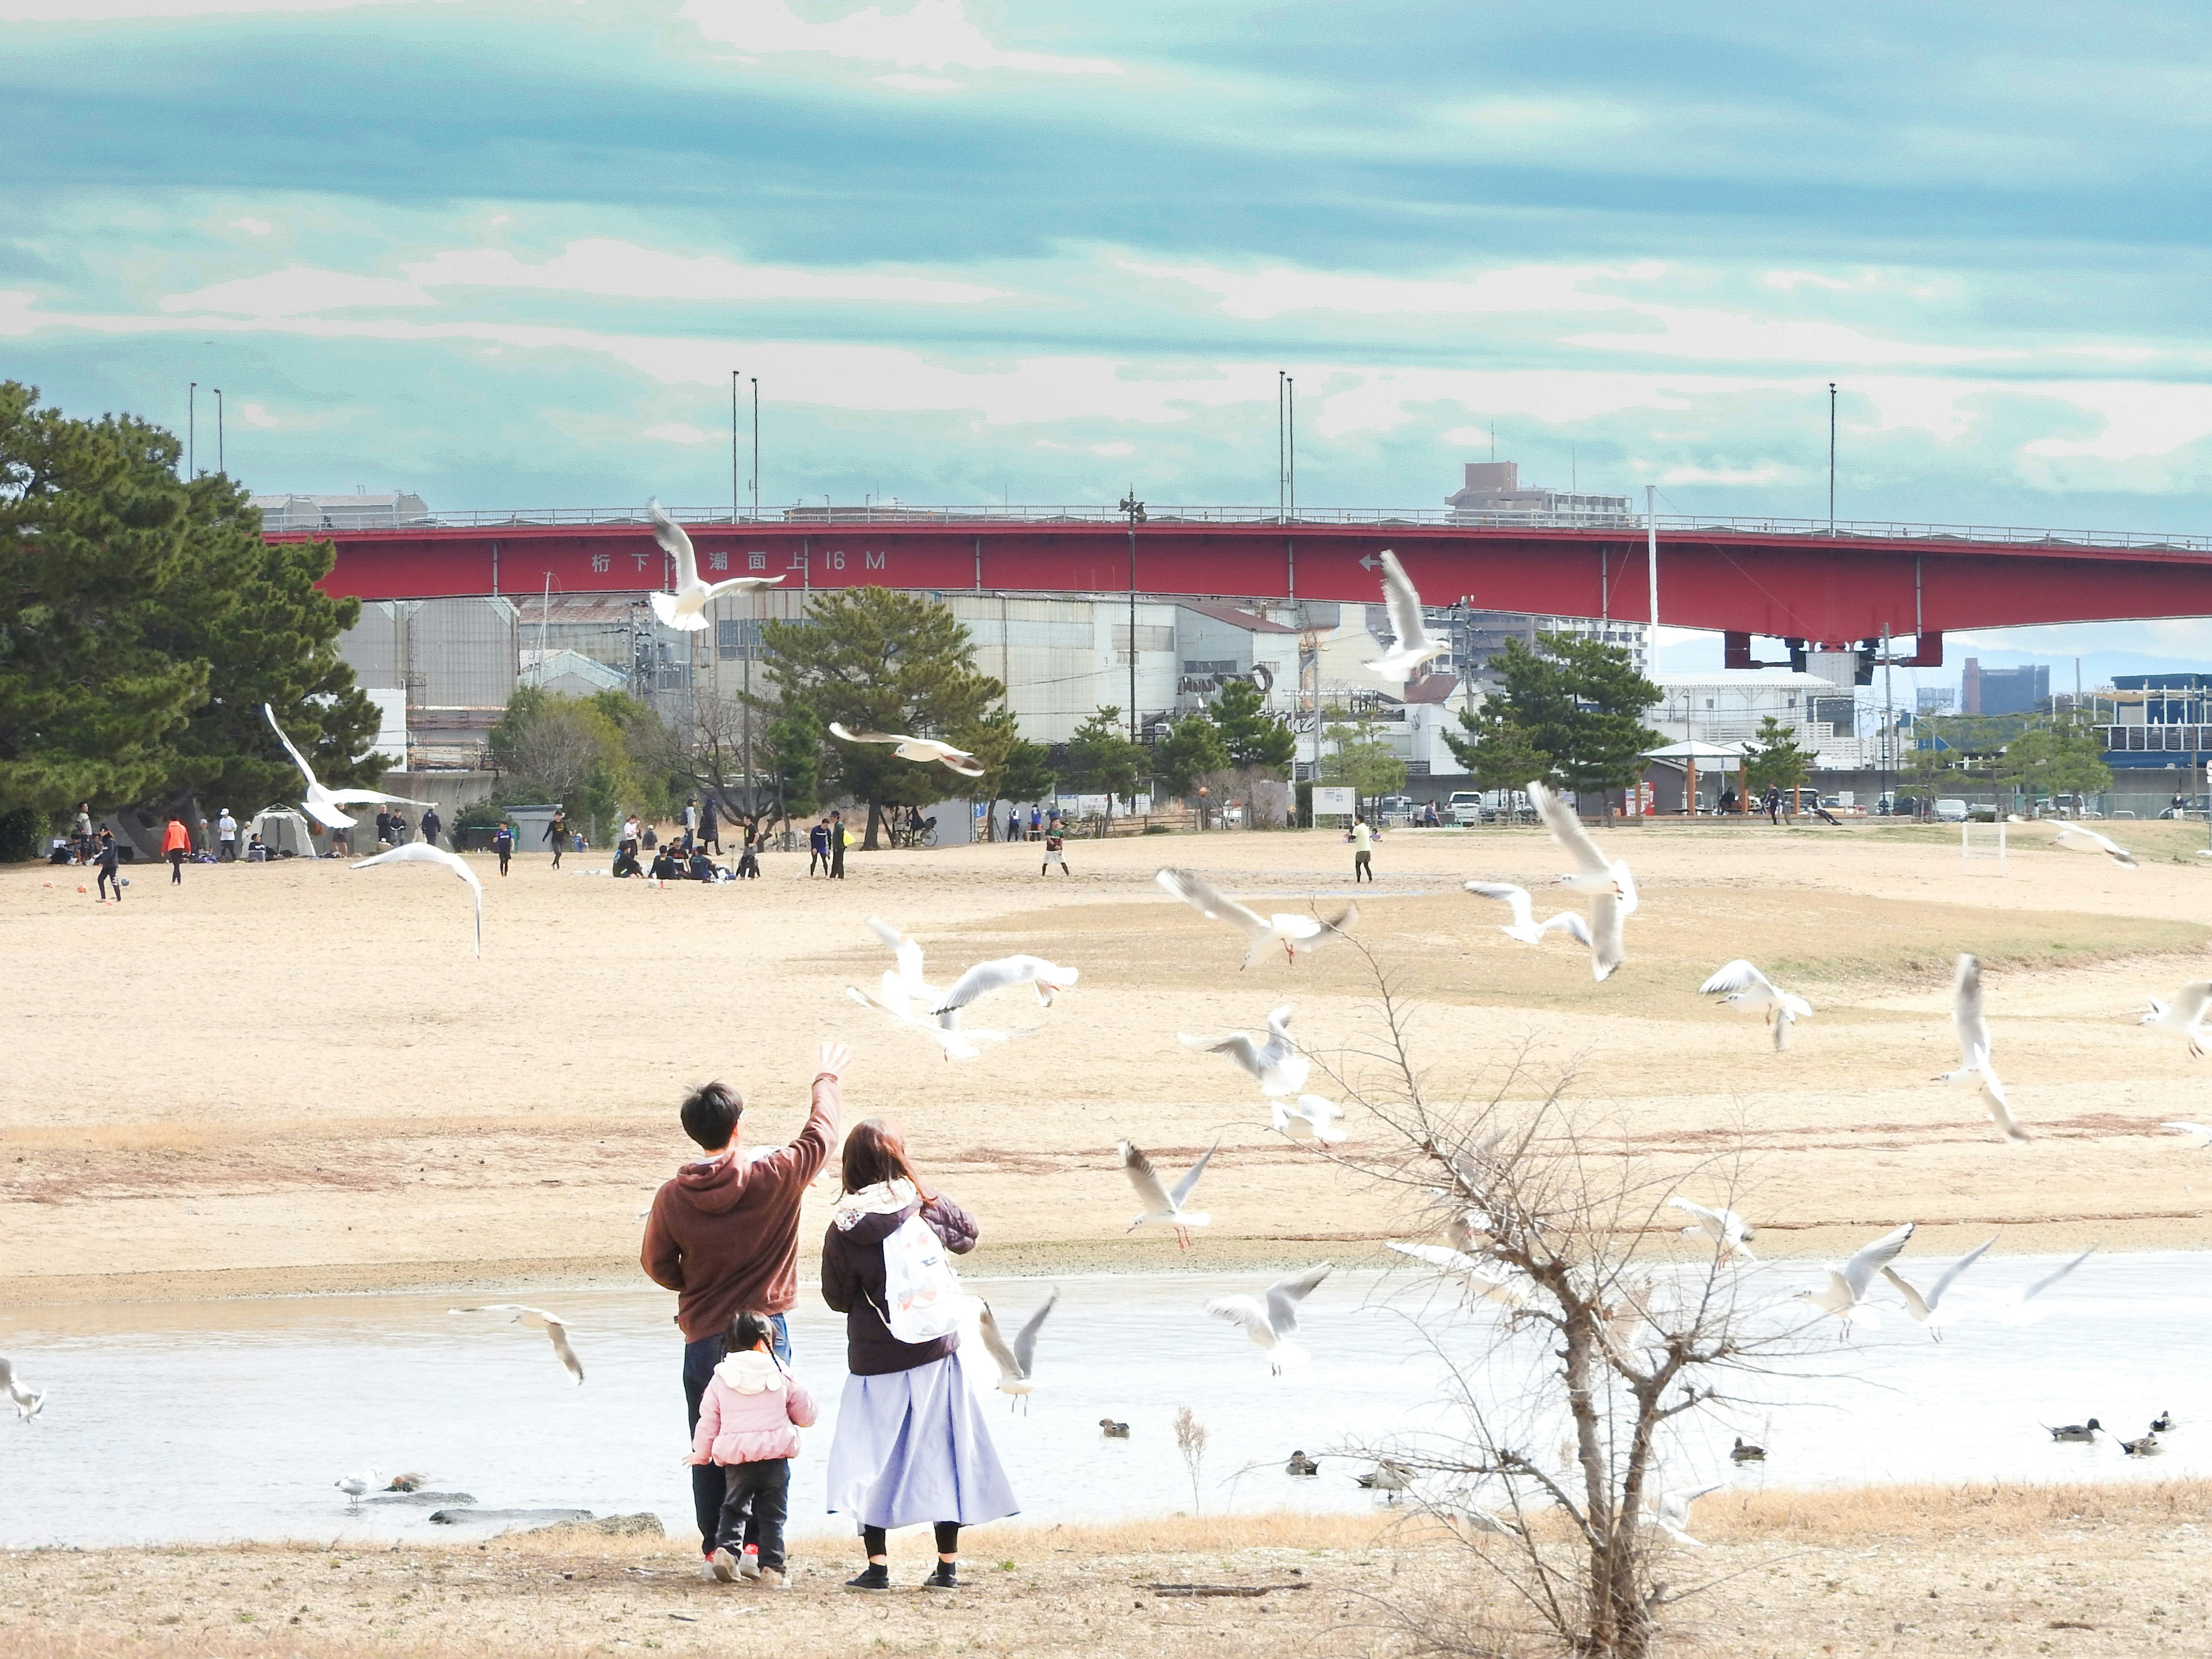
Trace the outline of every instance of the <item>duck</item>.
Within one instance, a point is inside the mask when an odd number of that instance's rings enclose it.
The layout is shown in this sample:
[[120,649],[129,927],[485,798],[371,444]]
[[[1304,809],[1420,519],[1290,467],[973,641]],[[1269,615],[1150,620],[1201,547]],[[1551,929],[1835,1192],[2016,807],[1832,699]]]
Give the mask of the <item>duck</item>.
[[1103,1417],[1098,1422],[1104,1437],[1127,1439],[1130,1437],[1129,1424]]
[[2162,1411],[2160,1414],[2151,1421],[2150,1429],[2153,1433],[2163,1433],[2170,1431],[2175,1425],[2169,1411]]
[[1744,1463],[1765,1461],[1766,1454],[1765,1448],[1761,1446],[1747,1444],[1741,1437],[1737,1437],[1729,1455],[1732,1461],[1738,1463]]
[[1286,1474],[1292,1476],[1313,1476],[1318,1474],[1318,1462],[1307,1456],[1301,1449],[1293,1450],[1285,1466]]
[[2098,1419],[2092,1416],[2085,1424],[2052,1427],[2045,1425],[2055,1442],[2090,1442],[2103,1426]]
[[2119,1443],[2124,1454],[2136,1458],[2158,1455],[2163,1449],[2154,1433],[2147,1432],[2142,1437],[2134,1440],[2123,1440]]

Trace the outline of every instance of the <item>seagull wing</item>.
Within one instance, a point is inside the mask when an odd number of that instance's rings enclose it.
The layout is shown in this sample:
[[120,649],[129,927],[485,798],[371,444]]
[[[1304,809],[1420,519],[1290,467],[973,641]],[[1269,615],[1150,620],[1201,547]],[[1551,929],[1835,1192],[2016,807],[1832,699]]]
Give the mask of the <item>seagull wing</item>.
[[1147,1217],[1163,1217],[1173,1214],[1176,1206],[1163,1185],[1147,1156],[1132,1143],[1125,1140],[1118,1145],[1123,1170],[1138,1196]]
[[1032,1376],[1035,1347],[1041,1328],[1056,1304],[1057,1294],[1056,1291],[1044,1305],[1026,1321],[1017,1334],[1013,1344],[1014,1354],[1020,1369],[1020,1374],[1024,1379]]
[[1228,1054],[1238,1064],[1256,1076],[1263,1066],[1261,1047],[1249,1033],[1237,1032],[1217,1037],[1195,1036],[1179,1033],[1179,1041],[1186,1046],[1206,1052]]
[[1589,925],[1579,912],[1569,910],[1558,912],[1547,918],[1540,927],[1547,931],[1555,929],[1564,932],[1577,942],[1586,946],[1592,945],[1592,936]]
[[2008,1139],[2015,1142],[2026,1142],[2031,1138],[2012,1115],[2001,1082],[1984,1059],[1980,1069],[1981,1085],[1979,1091],[1985,1108],[1993,1123]]
[[1390,625],[1395,638],[1393,652],[1401,654],[1421,649],[1430,644],[1420,597],[1393,551],[1385,549],[1379,555],[1382,574],[1382,588]]
[[544,1323],[554,1350],[563,1366],[574,1376],[580,1385],[585,1381],[585,1374],[583,1365],[569,1343],[564,1322],[550,1316],[544,1316]]
[[1588,938],[1595,980],[1602,982],[1626,960],[1623,936],[1624,902],[1608,891],[1592,896]]
[[1526,789],[1540,817],[1557,843],[1568,853],[1579,870],[1592,874],[1608,872],[1612,866],[1583,828],[1575,809],[1540,781],[1533,781]]
[[918,989],[921,985],[924,965],[922,949],[916,941],[878,918],[868,917],[866,923],[882,941],[894,950],[898,980],[910,989]]
[[1039,969],[1050,965],[1033,956],[1018,955],[976,964],[969,969],[945,993],[941,1004],[933,1012],[940,1013],[967,1006],[989,992],[1035,981]]
[[1756,986],[1763,987],[1771,994],[1775,988],[1764,974],[1748,960],[1736,959],[1723,965],[1698,988],[1701,994],[1710,994],[1735,993]]
[[422,842],[406,842],[374,855],[354,861],[349,867],[358,870],[383,865],[408,862],[429,862],[442,866],[481,895],[482,883],[471,867],[459,855]]
[[1723,1213],[1681,1197],[1676,1196],[1667,1200],[1668,1206],[1678,1209],[1696,1218],[1717,1240],[1725,1237],[1728,1230]]
[[1178,1212],[1188,1199],[1218,1146],[1218,1141],[1185,1172],[1170,1194],[1173,1206]]
[[1267,1317],[1272,1328],[1279,1334],[1290,1334],[1298,1329],[1298,1305],[1331,1271],[1331,1264],[1324,1262],[1297,1275],[1286,1278],[1272,1285],[1267,1293]]
[[2204,1023],[2209,1011],[2212,1011],[2212,981],[2192,982],[2182,988],[2174,999],[2172,1012],[2185,1027],[2192,1027]]
[[[1940,1277],[1927,1297],[1925,1306],[1930,1311],[1940,1306],[1951,1285],[1994,1245],[1997,1239],[1994,1237],[1962,1257]],[[1894,1279],[1894,1274],[1886,1267],[1883,1272]]]
[[2022,1303],[2033,1300],[2052,1285],[2069,1274],[2093,1254],[2096,1247],[2093,1245],[2023,1291],[2021,1299]]
[[1852,1293],[1854,1302],[1863,1300],[1876,1273],[1897,1259],[1915,1231],[1916,1224],[1906,1223],[1853,1254],[1841,1271],[1841,1277]]
[[1278,1336],[1269,1320],[1268,1309],[1255,1297],[1241,1295],[1215,1299],[1206,1304],[1206,1311],[1211,1316],[1241,1326],[1252,1340],[1265,1347],[1273,1347]]
[[279,738],[281,744],[311,790],[317,786],[316,777],[305,758],[276,720],[271,705],[264,702],[264,714],[270,725]]
[[704,598],[708,601],[732,594],[743,594],[780,584],[787,579],[784,574],[773,577],[744,577],[732,578],[708,586]]
[[1210,919],[1227,921],[1256,941],[1273,936],[1271,924],[1255,912],[1221,894],[1212,884],[1191,872],[1165,867],[1158,872],[1155,879],[1164,890],[1183,900]]
[[1505,902],[1510,905],[1513,926],[1524,928],[1533,925],[1530,895],[1525,889],[1510,884],[1471,880],[1463,884],[1465,890],[1482,896]]
[[915,741],[911,737],[904,734],[869,732],[855,732],[848,730],[833,720],[828,728],[831,735],[845,741],[853,742],[890,744],[900,744]]
[[2191,1122],[2181,1121],[2163,1121],[2159,1127],[2167,1129],[2203,1137],[2208,1144],[2212,1144],[2212,1127]]
[[1019,1379],[1026,1376],[1026,1368],[1005,1340],[989,1304],[986,1302],[981,1304],[978,1322],[980,1335],[987,1350],[999,1367],[1002,1377]]
[[1892,1267],[1885,1266],[1881,1271],[1882,1277],[1901,1293],[1912,1316],[1917,1321],[1924,1323],[1933,1313],[1933,1304]]
[[1450,1273],[1467,1273],[1479,1272],[1482,1264],[1471,1255],[1461,1251],[1440,1245],[1388,1241],[1385,1248]]
[[1961,954],[1957,959],[1954,973],[1953,1020],[1962,1046],[1962,1066],[1970,1072],[1986,1060],[1991,1045],[1985,1019],[1978,958],[1970,954]]
[[676,586],[679,592],[700,586],[694,546],[686,532],[654,499],[648,501],[647,514],[653,525],[656,542],[676,561]]

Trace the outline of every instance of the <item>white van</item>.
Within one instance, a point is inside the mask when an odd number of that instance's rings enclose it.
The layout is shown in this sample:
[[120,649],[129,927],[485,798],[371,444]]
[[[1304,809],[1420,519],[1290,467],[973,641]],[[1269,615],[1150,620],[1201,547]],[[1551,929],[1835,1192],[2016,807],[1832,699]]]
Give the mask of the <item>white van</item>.
[[1449,799],[1446,816],[1453,825],[1462,827],[1475,827],[1480,825],[1482,811],[1482,796],[1479,792],[1458,791],[1451,793]]
[[1939,798],[1934,803],[1935,815],[1939,821],[1962,823],[1967,819],[1969,813],[1968,804],[1961,798]]

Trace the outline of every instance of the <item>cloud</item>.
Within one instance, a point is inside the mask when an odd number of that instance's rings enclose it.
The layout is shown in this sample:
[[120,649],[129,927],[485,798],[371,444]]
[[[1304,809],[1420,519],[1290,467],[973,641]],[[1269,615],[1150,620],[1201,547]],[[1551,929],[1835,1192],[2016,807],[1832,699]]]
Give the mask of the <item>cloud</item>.
[[693,24],[703,39],[727,44],[750,56],[804,55],[939,73],[949,70],[991,70],[1062,76],[1121,75],[1121,66],[1106,59],[1009,50],[994,44],[966,16],[960,0],[919,0],[908,9],[890,15],[876,4],[817,22],[798,17],[786,0],[686,0],[678,15]]
[[1807,319],[1768,318],[1735,312],[1636,303],[1627,307],[1659,325],[1656,331],[1570,336],[1565,343],[1597,350],[1692,358],[1710,362],[1776,362],[1856,367],[1904,365],[1944,366],[2017,357],[2021,353],[1930,344],[1881,337],[1841,325]]
[[259,429],[271,429],[282,426],[284,422],[270,414],[264,404],[258,402],[246,402],[241,404],[240,417],[245,426]]
[[270,222],[249,216],[230,222],[229,228],[243,230],[254,236],[266,236],[274,229]]
[[2212,434],[2212,386],[2105,381],[2044,388],[2100,418],[2104,428],[2096,437],[2081,440],[2051,437],[2033,440],[2023,447],[2027,454],[2051,458],[2079,457],[2116,462],[2168,455]]
[[922,76],[902,72],[896,72],[872,77],[877,83],[899,89],[933,93],[958,89],[963,83],[947,77]]
[[1412,279],[1274,267],[1255,272],[1232,272],[1209,266],[1158,266],[1126,258],[1115,261],[1120,268],[1138,275],[1188,284],[1219,296],[1222,310],[1231,315],[1264,321],[1293,312],[1335,312],[1352,314],[1425,316],[1465,314],[1610,311],[1627,308],[1631,302],[1621,297],[1584,291],[1581,284],[1601,278],[1645,283],[1663,275],[1665,267],[1651,262],[1616,268],[1599,265],[1528,265],[1486,272],[1462,279]]
[[179,20],[204,16],[246,14],[326,12],[362,7],[459,3],[458,0],[0,0],[0,22],[78,24],[125,20]]
[[658,441],[688,446],[695,446],[719,441],[719,434],[711,434],[684,422],[665,422],[644,429],[643,436]]
[[1795,471],[1771,464],[1753,468],[1707,467],[1696,465],[1677,465],[1662,473],[1656,482],[1663,487],[1668,485],[1711,484],[1739,487],[1771,483],[1796,476]]
[[394,278],[368,276],[291,264],[280,270],[219,283],[191,293],[164,296],[158,304],[168,313],[212,312],[272,319],[367,307],[419,307],[434,304],[434,300],[411,283]]

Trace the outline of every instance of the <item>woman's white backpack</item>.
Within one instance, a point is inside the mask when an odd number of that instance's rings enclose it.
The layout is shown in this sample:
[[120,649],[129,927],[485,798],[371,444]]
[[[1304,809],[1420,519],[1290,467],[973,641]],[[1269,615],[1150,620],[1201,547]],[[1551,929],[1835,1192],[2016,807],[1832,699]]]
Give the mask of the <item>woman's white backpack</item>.
[[941,1239],[918,1212],[884,1238],[883,1244],[885,1281],[885,1322],[892,1335],[903,1343],[923,1343],[956,1333],[963,1324],[973,1299],[963,1292]]

